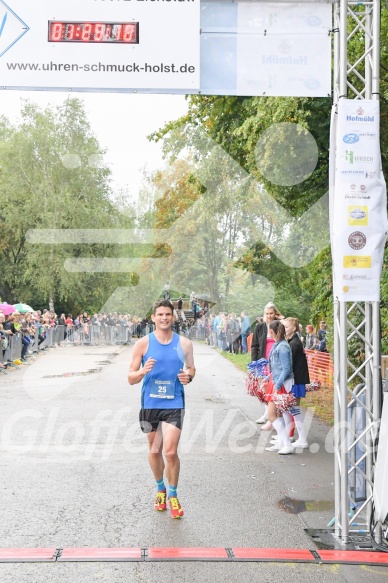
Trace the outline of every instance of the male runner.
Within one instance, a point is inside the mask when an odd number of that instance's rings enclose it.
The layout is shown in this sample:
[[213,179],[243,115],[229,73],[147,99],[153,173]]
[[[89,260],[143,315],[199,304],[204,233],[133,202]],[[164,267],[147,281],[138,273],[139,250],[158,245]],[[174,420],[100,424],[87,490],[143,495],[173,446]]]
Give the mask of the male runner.
[[169,300],[160,300],[153,305],[152,319],[155,325],[155,331],[137,341],[134,348],[127,381],[132,385],[143,380],[139,418],[142,431],[147,434],[149,446],[148,460],[156,481],[158,491],[154,505],[155,510],[166,511],[166,489],[163,476],[165,468],[169,487],[168,499],[172,518],[179,519],[184,513],[180,505],[177,495],[180,462],[177,451],[182,429],[184,414],[184,386],[193,380],[195,372],[192,341],[173,332],[172,327],[174,321],[173,306]]

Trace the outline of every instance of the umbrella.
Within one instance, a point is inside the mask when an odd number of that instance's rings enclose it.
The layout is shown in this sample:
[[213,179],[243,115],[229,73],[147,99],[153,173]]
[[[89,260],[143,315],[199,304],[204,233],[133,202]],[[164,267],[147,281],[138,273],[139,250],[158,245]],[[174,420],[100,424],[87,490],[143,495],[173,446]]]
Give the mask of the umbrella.
[[29,305],[22,303],[16,303],[18,304],[14,304],[14,311],[18,311],[19,313],[34,312],[33,307],[32,309]]
[[3,304],[0,304],[0,309],[4,315],[9,315],[17,311],[15,307],[13,305],[5,303],[1,303]]

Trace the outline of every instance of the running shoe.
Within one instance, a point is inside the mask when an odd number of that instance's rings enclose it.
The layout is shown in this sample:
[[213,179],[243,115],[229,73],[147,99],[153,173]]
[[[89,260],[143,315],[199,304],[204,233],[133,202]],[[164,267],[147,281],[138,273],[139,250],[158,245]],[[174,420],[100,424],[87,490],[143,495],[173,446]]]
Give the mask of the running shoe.
[[158,511],[166,511],[167,507],[166,502],[166,492],[165,490],[163,491],[158,491],[156,497],[154,505],[154,509]]
[[184,512],[182,509],[177,497],[170,497],[169,500],[171,515],[172,518],[177,519],[181,518],[184,514]]

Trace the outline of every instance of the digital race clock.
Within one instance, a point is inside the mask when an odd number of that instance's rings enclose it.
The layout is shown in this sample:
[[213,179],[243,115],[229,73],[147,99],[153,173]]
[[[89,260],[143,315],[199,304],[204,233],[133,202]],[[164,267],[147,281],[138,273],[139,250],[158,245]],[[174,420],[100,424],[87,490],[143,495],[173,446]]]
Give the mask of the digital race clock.
[[139,44],[139,22],[126,23],[120,22],[71,22],[49,21],[48,42],[70,42],[93,43],[108,43],[135,44]]

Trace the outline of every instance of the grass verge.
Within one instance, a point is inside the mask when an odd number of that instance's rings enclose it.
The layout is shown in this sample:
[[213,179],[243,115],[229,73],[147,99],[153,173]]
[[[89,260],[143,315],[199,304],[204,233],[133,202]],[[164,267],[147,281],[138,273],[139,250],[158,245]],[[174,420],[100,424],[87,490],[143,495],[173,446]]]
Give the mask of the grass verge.
[[[316,409],[315,410],[315,415],[322,421],[332,426],[334,423],[334,400],[333,389],[322,387],[319,390],[307,393],[305,401],[302,400],[302,406]],[[250,354],[231,354],[225,351],[221,352],[222,356],[234,364],[238,368],[244,372],[247,370],[247,365],[250,361]]]

